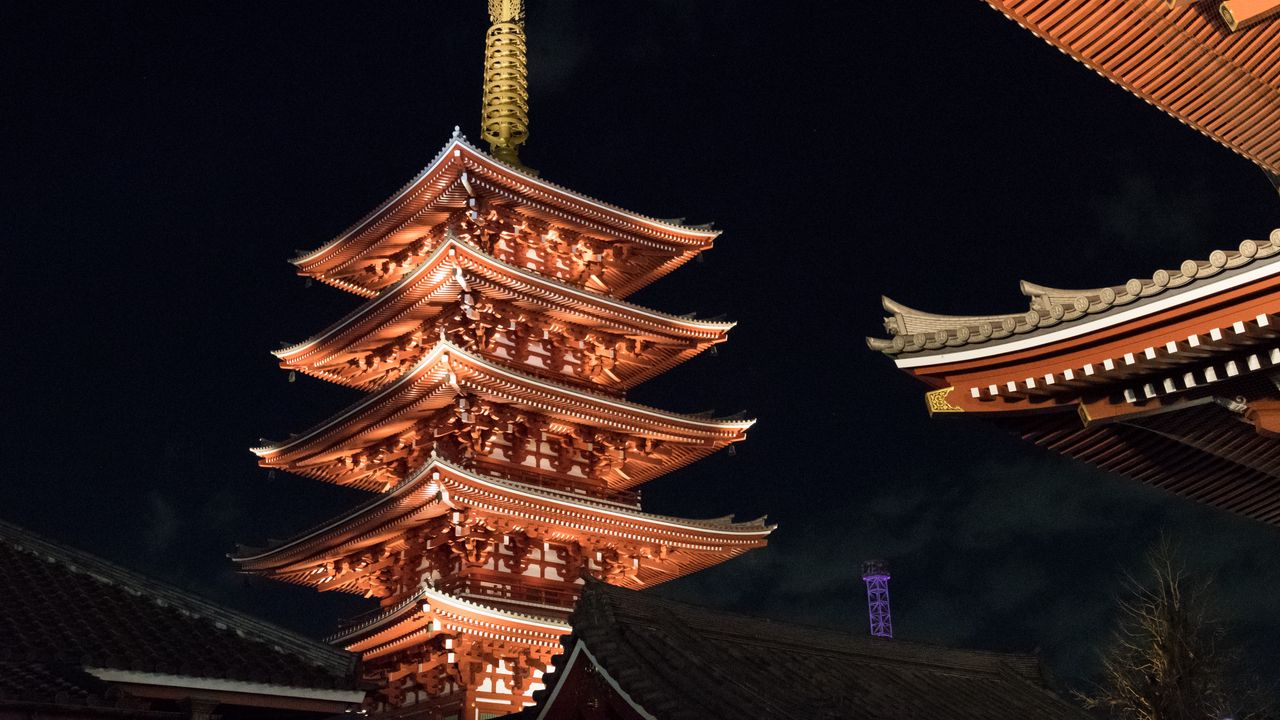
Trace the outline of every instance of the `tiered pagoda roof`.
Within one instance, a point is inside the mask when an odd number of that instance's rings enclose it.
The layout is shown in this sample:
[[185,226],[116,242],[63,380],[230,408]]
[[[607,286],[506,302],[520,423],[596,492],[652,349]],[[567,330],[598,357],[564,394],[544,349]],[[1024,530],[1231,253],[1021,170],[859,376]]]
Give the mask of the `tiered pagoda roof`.
[[[385,453],[398,459],[415,452],[423,458],[432,448],[431,437],[414,425],[452,407],[462,414],[482,402],[511,407],[515,412],[544,417],[553,427],[581,427],[639,438],[653,446],[651,452],[629,455],[603,475],[609,489],[626,489],[696,460],[742,438],[755,420],[715,419],[666,412],[613,397],[548,381],[505,367],[441,339],[410,371],[350,408],[296,437],[254,448],[265,467],[280,467],[309,477],[370,490],[389,490],[388,472],[379,472],[386,464],[352,461],[353,456]],[[516,416],[495,418],[501,432],[515,432]],[[522,468],[502,455],[493,455],[495,462]]]
[[1236,250],[1212,252],[1206,260],[1187,260],[1175,270],[1157,270],[1150,279],[1132,279],[1121,285],[1082,290],[1060,290],[1022,282],[1022,291],[1032,299],[1028,311],[994,316],[950,316],[919,312],[885,298],[890,339],[868,338],[868,345],[893,357],[897,366],[937,389],[927,395],[930,413],[978,412],[1043,446],[1197,500],[1267,522],[1280,523],[1280,448],[1275,441],[1280,429],[1280,271],[1280,230],[1265,240],[1244,240]]
[[291,260],[301,274],[366,297],[374,297],[379,290],[394,283],[428,253],[431,238],[451,222],[470,216],[482,221],[487,213],[509,211],[516,223],[539,222],[569,227],[583,236],[604,244],[603,249],[629,259],[626,269],[620,264],[610,267],[589,286],[620,299],[666,275],[711,246],[719,233],[704,225],[690,225],[648,217],[590,198],[498,161],[478,149],[456,132],[430,165],[365,218],[328,243]]
[[558,648],[560,637],[568,633],[570,628],[564,618],[507,610],[473,602],[435,590],[428,584],[424,584],[414,593],[399,603],[330,636],[329,641],[343,644],[370,660],[395,652],[437,633],[459,633],[480,634],[501,641],[532,644],[549,651]]
[[[509,707],[514,700],[543,688],[542,676],[553,669],[551,662],[560,647],[560,638],[571,630],[564,618],[508,610],[473,602],[439,591],[425,583],[403,601],[327,638],[359,654],[369,663],[408,657],[415,659],[391,674],[392,681],[411,675],[443,684],[453,681],[472,686],[472,702],[481,707]],[[422,647],[438,647],[440,652],[422,653]],[[520,648],[519,654],[512,656],[508,648]]]
[[[345,385],[373,389],[399,377],[405,367],[432,347],[440,331],[456,330],[451,318],[466,322],[479,313],[474,304],[462,306],[471,292],[509,308],[506,313],[488,309],[488,324],[506,327],[527,323],[539,314],[560,325],[558,332],[577,330],[578,340],[606,344],[611,356],[622,354],[603,375],[605,389],[622,391],[657,375],[723,340],[735,323],[698,320],[651,310],[510,265],[448,232],[431,254],[394,284],[383,289],[377,298],[309,339],[274,352],[284,367]],[[590,379],[550,368],[540,358],[539,365],[520,363],[526,371],[540,372],[560,381],[591,385]],[[633,352],[614,353],[614,344],[642,345]],[[515,361],[515,348],[501,348],[504,360]],[[523,333],[545,334],[545,328],[529,327]]]
[[452,513],[469,510],[486,525],[529,534],[539,541],[571,541],[584,535],[601,539],[601,544],[619,544],[634,547],[638,565],[617,577],[617,583],[634,587],[651,586],[696,571],[764,544],[773,529],[760,519],[749,522],[734,522],[732,516],[707,520],[692,520],[644,513],[633,507],[478,474],[434,457],[419,472],[389,492],[378,496],[344,517],[315,528],[265,550],[243,550],[236,559],[243,569],[322,589],[366,593],[366,573],[356,570],[335,578],[334,561],[363,554],[375,547],[385,551],[402,550],[409,536],[430,526],[433,520]]
[[990,5],[1055,47],[1143,99],[1257,164],[1280,185],[1280,40],[1279,2],[1236,0],[987,0]]
[[301,434],[254,448],[261,465],[380,494],[351,512],[267,549],[242,548],[234,559],[244,571],[316,588],[361,594],[381,601],[374,617],[352,623],[332,639],[363,658],[368,677],[379,684],[376,709],[399,712],[421,704],[440,714],[514,711],[525,705],[556,650],[585,575],[632,587],[648,587],[715,564],[765,544],[773,528],[761,521],[690,520],[643,513],[634,487],[743,439],[754,420],[668,412],[625,400],[625,391],[723,341],[733,325],[645,309],[621,299],[709,248],[717,233],[708,228],[646,218],[565,190],[481,153],[456,134],[435,161],[406,187],[330,244],[294,259],[300,273],[364,296],[365,304],[310,339],[275,352],[284,369],[366,391],[368,396]]

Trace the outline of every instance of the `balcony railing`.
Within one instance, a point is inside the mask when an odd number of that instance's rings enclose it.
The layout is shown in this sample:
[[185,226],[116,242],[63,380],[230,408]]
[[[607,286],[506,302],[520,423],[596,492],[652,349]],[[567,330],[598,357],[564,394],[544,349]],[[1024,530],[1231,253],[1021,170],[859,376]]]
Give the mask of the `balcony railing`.
[[571,610],[578,597],[578,591],[561,588],[541,587],[523,584],[515,585],[487,581],[472,577],[458,577],[443,582],[437,587],[443,592],[456,596],[473,599],[541,606],[567,610]]
[[502,467],[497,476],[501,478],[558,491],[585,499],[600,500],[635,508],[640,507],[641,497],[640,491],[611,489],[594,482],[570,478],[554,477],[536,473],[513,470],[508,467]]

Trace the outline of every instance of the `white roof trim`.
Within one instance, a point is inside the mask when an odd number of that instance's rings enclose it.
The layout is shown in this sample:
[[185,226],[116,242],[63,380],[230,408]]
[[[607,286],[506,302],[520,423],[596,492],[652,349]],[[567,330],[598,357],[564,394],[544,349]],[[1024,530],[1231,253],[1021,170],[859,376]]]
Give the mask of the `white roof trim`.
[[565,187],[554,184],[496,160],[464,139],[452,141],[473,152],[477,159],[488,165],[491,170],[501,173],[514,171],[524,181],[549,193],[566,195],[606,215],[623,216],[639,225],[645,225],[667,231],[674,235],[687,235],[700,236],[706,239],[713,239],[719,236],[720,231],[698,229],[691,226],[668,222],[655,218],[649,217],[606,203]]
[[578,502],[569,498],[551,497],[541,492],[536,492],[536,486],[532,486],[530,491],[515,486],[515,482],[504,482],[496,478],[486,478],[463,469],[442,463],[438,463],[482,486],[524,497],[565,506],[569,508],[588,511],[614,517],[633,522],[646,522],[656,525],[688,531],[698,531],[713,534],[734,536],[751,535],[769,535],[773,531],[766,527],[748,529],[738,529],[714,528],[696,524],[688,524],[662,519],[654,515],[637,511],[612,511],[587,502]]
[[[464,357],[485,371],[512,381],[517,385],[528,385],[553,394],[565,395],[591,403],[596,403],[647,417],[671,426],[687,425],[711,431],[746,430],[755,424],[756,420],[705,420],[677,413],[669,413],[653,408],[576,389],[570,386],[547,382],[526,374],[504,368],[445,340],[436,342],[432,350],[425,355],[404,375],[354,404],[338,415],[314,427],[305,434],[283,441],[273,442],[250,449],[260,457],[301,446],[391,396],[406,386],[418,382],[423,370],[440,362],[444,355]],[[476,389],[496,394],[501,392],[480,388]]]
[[421,489],[428,495],[432,494],[431,489],[435,482],[429,482],[420,486],[418,482],[423,476],[425,470],[434,464],[430,463],[426,467],[385,493],[377,496],[377,502],[359,505],[353,510],[322,525],[304,535],[293,538],[280,545],[268,548],[254,555],[239,556],[229,555],[232,560],[238,562],[247,562],[264,558],[283,552],[323,534],[339,528],[369,512],[414,491]]
[[570,671],[580,655],[585,655],[596,669],[599,676],[603,678],[618,696],[624,700],[637,714],[645,720],[658,720],[655,716],[647,711],[619,686],[617,682],[597,660],[580,638],[576,643],[567,662],[559,671],[560,677],[538,716],[536,720],[545,720],[548,713],[554,705],[560,691],[568,677]]
[[[360,507],[305,534],[289,540],[279,546],[268,548],[254,555],[231,556],[235,562],[251,562],[280,554],[323,535],[376,510],[404,496],[420,491],[429,496],[440,491],[440,482],[428,477],[441,468],[487,490],[513,494],[523,497],[617,518],[626,522],[657,525],[687,532],[702,532],[733,537],[769,536],[777,526],[743,527],[714,527],[685,519],[648,513],[627,507],[612,509],[601,506],[615,504],[594,498],[589,502],[535,486],[499,478],[486,477],[449,463],[438,457],[432,457],[428,462],[388,492],[376,497],[377,501]],[[730,522],[731,525],[747,526],[752,524]]]
[[[527,281],[545,284],[558,291],[574,297],[588,305],[602,305],[627,313],[633,313],[657,324],[670,324],[684,327],[692,331],[710,332],[735,328],[736,323],[690,319],[667,314],[617,299],[603,294],[587,292],[555,278],[545,277],[510,264],[477,250],[454,238],[447,238],[415,268],[355,311],[311,338],[274,351],[275,356],[295,355],[340,334],[351,326],[365,319],[380,306],[397,297],[397,292],[442,267],[463,267],[455,260],[450,263],[447,254],[450,249],[469,255],[473,260],[491,262]],[[452,275],[442,286],[458,282]]]
[[468,612],[499,620],[513,621],[532,626],[561,635],[569,633],[572,629],[568,623],[559,621],[549,618],[507,611],[449,595],[425,585],[422,589],[422,597],[459,611]]
[[611,205],[528,174],[508,165],[496,161],[458,135],[454,135],[445,145],[430,164],[412,178],[408,184],[378,206],[355,225],[328,242],[293,259],[292,263],[301,264],[313,261],[327,251],[368,229],[382,214],[407,196],[421,189],[420,183],[440,166],[456,156],[459,148],[469,151],[475,159],[489,166],[489,170],[501,173],[514,173],[523,181],[545,192],[565,195],[582,204],[606,215],[620,216],[638,225],[645,225],[678,236],[696,236],[710,241],[719,236],[719,231],[698,229],[649,217]]
[[384,201],[355,225],[321,246],[291,260],[295,264],[303,264],[314,260],[323,253],[363,231],[370,226],[380,213],[413,192],[420,189],[417,185],[439,166],[448,161],[452,151],[462,144],[460,138],[455,136],[449,140],[437,155],[431,164],[415,175],[411,181],[388,199]]
[[1210,296],[1280,272],[1280,263],[1264,263],[1244,271],[1205,282],[1185,291],[1171,294],[1163,298],[1118,312],[1101,314],[1092,320],[1068,325],[1059,329],[1041,334],[1035,333],[1017,341],[995,344],[989,344],[976,348],[894,360],[897,367],[905,369],[947,364],[991,357],[1045,345],[1083,335]]
[[85,671],[103,681],[226,692],[231,692],[359,704],[365,699],[366,691],[313,688],[262,683],[114,669],[85,667]]

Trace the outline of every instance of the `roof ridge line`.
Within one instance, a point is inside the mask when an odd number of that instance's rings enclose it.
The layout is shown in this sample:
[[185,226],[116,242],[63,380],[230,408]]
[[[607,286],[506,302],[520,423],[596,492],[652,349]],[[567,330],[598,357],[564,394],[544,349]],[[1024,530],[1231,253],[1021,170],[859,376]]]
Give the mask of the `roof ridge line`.
[[630,516],[711,529],[724,529],[759,525],[759,529],[769,530],[770,526],[764,525],[763,520],[766,516],[750,521],[733,522],[734,514],[725,515],[717,518],[693,519],[645,512],[635,508],[598,501],[593,498],[581,497],[564,492],[503,478],[482,476],[468,469],[457,466],[443,459],[438,457],[423,468],[424,471],[433,465],[440,465],[483,482],[490,482],[520,490],[528,491],[536,495],[556,495],[580,504],[614,510]]
[[467,608],[475,608],[480,610],[502,614],[521,620],[567,627],[567,623],[553,617],[513,611],[480,603],[450,594],[435,588],[430,581],[424,579],[413,593],[394,605],[387,608],[361,623],[326,637],[326,641],[336,642],[353,637],[363,631],[392,619],[425,598],[435,598]]
[[197,616],[223,624],[244,637],[282,651],[287,648],[313,664],[347,673],[356,663],[355,656],[316,640],[240,611],[223,607],[195,594],[86,552],[45,538],[9,522],[0,520],[0,540],[21,551],[58,562],[70,571],[88,575],[100,582],[139,592]]
[[[630,517],[687,526],[694,529],[729,531],[741,529],[744,535],[754,530],[772,533],[778,526],[765,524],[766,515],[749,521],[732,522],[733,514],[711,519],[692,519],[645,512],[633,507],[579,496],[514,480],[482,475],[433,454],[428,461],[385,493],[380,493],[337,518],[316,525],[281,541],[278,545],[257,549],[255,555],[230,557],[237,562],[260,560],[311,541],[320,541],[336,532],[344,524],[353,522],[369,511],[404,498],[414,486],[424,484],[433,468],[441,467],[485,483],[492,483],[531,493],[552,500],[572,501],[579,504],[617,512]],[[730,519],[723,523],[716,522],[726,518]]]
[[227,555],[233,562],[246,562],[260,559],[327,532],[338,528],[343,524],[354,520],[363,514],[382,505],[404,498],[413,485],[420,483],[425,467],[402,480],[386,492],[374,494],[348,511],[332,519],[317,524],[283,539],[277,545],[254,549],[255,555]]
[[330,240],[313,249],[299,253],[289,260],[290,264],[298,265],[303,261],[335,246],[342,241],[350,237],[354,231],[369,222],[394,201],[422,180],[446,158],[450,149],[464,141],[464,136],[458,133],[453,135],[437,153],[428,164],[408,181],[393,192],[390,197],[380,203],[355,222],[351,224]]
[[352,636],[364,630],[390,620],[420,600],[424,595],[425,587],[421,586],[398,603],[383,609],[371,617],[349,627],[340,629],[324,638],[326,642],[334,643]]
[[537,377],[513,368],[498,364],[458,346],[446,339],[437,341],[431,351],[427,353],[404,375],[314,426],[306,432],[282,441],[273,441],[251,448],[252,452],[261,456],[301,443],[340,422],[382,402],[399,391],[404,384],[414,381],[422,370],[439,362],[442,355],[448,355],[450,364],[455,354],[473,362],[486,369],[507,374],[520,381],[548,387],[553,391],[569,395],[576,395],[592,401],[616,405],[637,413],[725,429],[745,423],[743,431],[755,424],[756,420],[739,420],[707,419],[657,408]]
[[[761,694],[756,687],[743,683],[730,672],[720,667],[720,663],[704,662],[714,656],[723,658],[727,653],[711,644],[699,643],[702,633],[688,624],[684,618],[674,613],[668,616],[667,633],[677,632],[683,640],[694,640],[693,649],[685,653],[703,661],[694,665],[702,671],[703,676],[715,680],[713,686],[719,689],[727,685],[739,693],[745,693],[768,707],[759,709],[769,711],[769,717],[794,718],[788,707],[780,707],[766,696]],[[617,620],[618,603],[622,595],[608,592],[607,588],[597,586],[593,592],[606,603],[611,627],[616,628],[622,626]],[[625,648],[625,652],[634,658],[638,655],[633,648],[635,641],[652,642],[654,638],[635,633],[629,640],[617,644]],[[602,652],[598,646],[594,655],[601,664],[605,664],[612,653]],[[621,674],[617,667],[609,668],[606,664],[605,669],[615,678]],[[584,586],[583,597],[589,591]],[[607,583],[599,583],[608,587]]]
[[716,237],[723,233],[711,228],[712,223],[689,224],[685,223],[675,223],[652,216],[629,210],[569,188],[541,177],[532,175],[518,168],[514,168],[498,160],[488,153],[472,144],[462,135],[458,140],[458,143],[484,158],[504,168],[512,169],[525,180],[545,185],[579,199],[594,203],[612,211],[632,216],[675,230],[691,231]]
[[[448,254],[445,250],[450,247],[461,248],[521,277],[545,282],[566,293],[579,296],[602,305],[615,305],[626,311],[653,316],[658,320],[675,320],[703,326],[708,330],[715,329],[729,330],[736,326],[737,322],[698,319],[692,316],[679,315],[647,307],[584,288],[580,288],[558,279],[541,275],[508,263],[455,237],[446,236],[423,262],[401,278],[318,332],[305,339],[273,351],[271,355],[279,357],[295,352],[307,346],[336,335],[336,330],[350,324],[399,292],[420,280],[421,276]],[[451,278],[445,283],[455,281]]]
[[882,307],[893,315],[885,319],[885,328],[891,338],[866,337],[868,348],[891,355],[978,344],[1082,319],[1092,315],[1102,315],[1116,307],[1126,305],[1171,291],[1221,274],[1274,258],[1280,253],[1280,228],[1271,231],[1266,241],[1244,239],[1236,250],[1214,250],[1203,260],[1186,259],[1176,270],[1157,269],[1148,280],[1132,278],[1122,285],[1073,290],[1052,288],[1023,280],[1019,284],[1020,292],[1031,299],[1027,311],[985,315],[948,315],[919,311],[882,296]]
[[[875,639],[870,636],[858,634],[839,629],[798,623],[726,609],[714,609],[680,600],[653,596],[645,593],[638,593],[644,600],[655,604],[676,605],[709,615],[724,615],[751,622],[770,623],[783,627],[818,633],[824,636],[860,642],[865,641],[868,645],[883,646],[891,649],[896,647],[936,651],[954,655],[976,657],[997,664],[1012,660],[1039,660],[1038,656],[1031,654],[957,648],[939,644],[895,638],[892,642]],[[639,592],[601,582],[607,592],[618,594],[625,592]],[[918,664],[933,664],[926,661],[904,659],[903,662]],[[728,635],[725,631],[711,630],[717,633]]]
[[350,225],[332,239],[313,249],[299,253],[289,260],[292,264],[297,265],[353,237],[353,233],[392,206],[395,201],[431,174],[450,154],[451,149],[461,147],[493,164],[501,170],[513,173],[524,181],[545,186],[579,201],[594,204],[611,212],[634,217],[670,230],[687,232],[718,237],[721,233],[699,225],[684,225],[670,223],[658,218],[632,211],[524,172],[498,160],[469,142],[465,136],[459,133],[453,133],[450,138],[426,166],[372,210]]

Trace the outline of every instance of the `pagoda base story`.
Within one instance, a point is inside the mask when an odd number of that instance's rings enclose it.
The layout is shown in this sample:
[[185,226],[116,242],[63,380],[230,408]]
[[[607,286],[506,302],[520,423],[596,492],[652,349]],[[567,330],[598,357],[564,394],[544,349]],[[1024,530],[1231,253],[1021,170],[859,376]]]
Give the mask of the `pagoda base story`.
[[561,652],[560,638],[571,631],[563,612],[556,617],[518,613],[450,596],[425,584],[416,593],[371,618],[329,639],[363,658],[366,679],[382,688],[368,709],[390,717],[417,717],[444,720],[451,718],[473,720],[515,712],[532,703],[532,693],[541,688],[543,674],[552,670],[551,659]]

